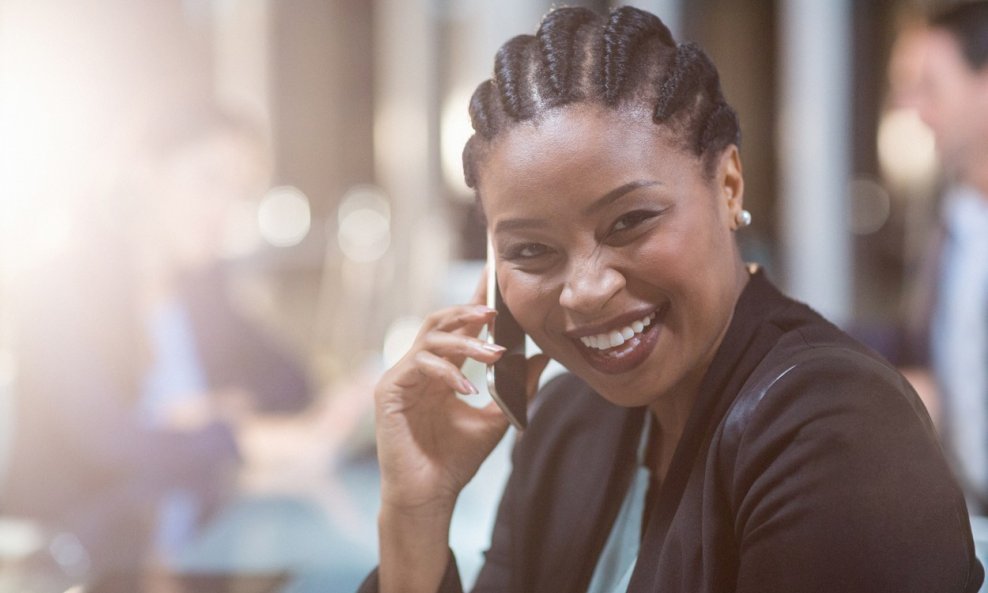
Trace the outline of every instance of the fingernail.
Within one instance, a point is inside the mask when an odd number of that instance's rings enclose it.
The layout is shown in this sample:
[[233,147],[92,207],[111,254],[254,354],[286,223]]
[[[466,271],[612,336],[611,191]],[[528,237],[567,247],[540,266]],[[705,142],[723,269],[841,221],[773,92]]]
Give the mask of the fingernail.
[[488,307],[484,305],[477,305],[475,309],[479,314],[485,314],[496,313],[495,309]]
[[460,392],[464,394],[477,394],[478,392],[476,388],[467,380],[462,377],[459,381],[460,388]]
[[494,353],[501,353],[507,350],[505,347],[494,343],[485,343],[480,346],[483,350]]

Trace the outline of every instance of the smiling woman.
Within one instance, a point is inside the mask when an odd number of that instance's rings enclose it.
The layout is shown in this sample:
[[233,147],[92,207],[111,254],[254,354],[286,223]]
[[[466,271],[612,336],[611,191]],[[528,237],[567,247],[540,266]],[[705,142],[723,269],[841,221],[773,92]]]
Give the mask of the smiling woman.
[[[581,377],[610,402],[628,406],[679,407],[681,399],[691,399],[729,323],[734,306],[748,276],[732,234],[741,205],[743,185],[737,148],[723,150],[712,176],[704,175],[701,162],[692,154],[678,149],[641,108],[616,109],[579,103],[555,109],[536,124],[522,124],[503,134],[488,151],[478,174],[478,189],[496,247],[499,284],[506,303],[542,350]],[[667,416],[655,409],[664,435],[681,432],[681,427],[664,426]],[[635,332],[631,322],[649,319],[648,331]],[[596,336],[597,347],[585,345],[579,338]]]
[[[805,306],[784,296],[741,258],[734,234],[747,224],[737,116],[723,98],[716,69],[698,46],[676,44],[658,17],[633,8],[616,9],[605,19],[586,9],[560,8],[546,15],[536,35],[512,38],[497,54],[494,78],[481,84],[470,103],[475,133],[464,150],[466,181],[477,192],[491,237],[498,284],[508,309],[545,354],[530,362],[536,375],[550,356],[570,371],[531,396],[541,400],[514,452],[514,464],[476,591],[589,592],[977,592],[984,575],[974,551],[963,500],[940,451],[929,418],[911,387],[893,368]],[[490,364],[505,352],[474,337],[496,313],[476,303],[437,311],[427,320],[408,354],[383,377],[376,391],[378,448],[382,471],[381,564],[361,591],[461,591],[456,566],[447,545],[450,517],[458,494],[507,429],[507,420],[495,406],[473,409],[455,396],[476,391],[458,368],[468,358]]]

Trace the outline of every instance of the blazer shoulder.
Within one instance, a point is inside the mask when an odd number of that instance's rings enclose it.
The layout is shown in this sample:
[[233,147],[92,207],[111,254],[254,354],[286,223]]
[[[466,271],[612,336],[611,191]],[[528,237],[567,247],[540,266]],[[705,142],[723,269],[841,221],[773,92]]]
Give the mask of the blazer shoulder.
[[932,431],[932,424],[924,406],[906,379],[889,363],[876,353],[851,338],[827,322],[806,324],[791,328],[783,334],[778,343],[762,360],[745,383],[729,410],[723,423],[723,444],[737,443],[755,415],[769,416],[783,408],[798,415],[802,411],[809,415],[821,408],[856,409],[859,414],[881,416],[890,409],[909,410],[908,417],[918,420],[925,429]]

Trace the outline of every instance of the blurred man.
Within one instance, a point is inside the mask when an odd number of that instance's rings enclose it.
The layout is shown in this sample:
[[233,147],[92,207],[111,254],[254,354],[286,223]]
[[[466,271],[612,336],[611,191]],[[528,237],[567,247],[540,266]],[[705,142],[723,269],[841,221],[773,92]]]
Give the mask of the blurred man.
[[94,578],[112,572],[137,572],[149,559],[166,561],[189,544],[207,519],[230,497],[240,457],[235,437],[239,416],[247,412],[289,412],[308,405],[310,394],[304,365],[285,347],[235,307],[219,240],[233,208],[264,193],[270,169],[263,136],[247,121],[211,105],[182,110],[163,122],[147,141],[145,163],[128,161],[128,169],[141,174],[121,194],[117,209],[89,213],[83,237],[26,281],[21,292],[17,350],[20,362],[13,455],[2,498],[4,513],[35,518],[46,528],[76,543],[73,554],[56,554],[56,559],[72,556],[80,566],[62,568]]
[[962,3],[930,19],[923,38],[924,50],[912,102],[934,134],[949,186],[942,199],[941,228],[931,256],[935,271],[927,281],[933,292],[923,325],[932,379],[938,391],[943,440],[966,490],[973,512],[988,514],[988,2]]

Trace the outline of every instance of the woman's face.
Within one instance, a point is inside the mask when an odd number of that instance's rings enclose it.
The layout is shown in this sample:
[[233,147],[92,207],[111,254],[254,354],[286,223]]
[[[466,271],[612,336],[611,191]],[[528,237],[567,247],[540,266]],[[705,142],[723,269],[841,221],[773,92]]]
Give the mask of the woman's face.
[[479,190],[497,258],[497,275],[504,300],[523,328],[545,352],[582,378],[608,400],[623,406],[648,405],[673,398],[692,397],[722,338],[747,276],[733,237],[734,216],[741,207],[743,184],[736,148],[730,148],[720,157],[714,177],[704,176],[702,161],[672,144],[647,113],[628,113],[580,104],[554,110],[536,124],[517,124],[496,138],[479,168]]

